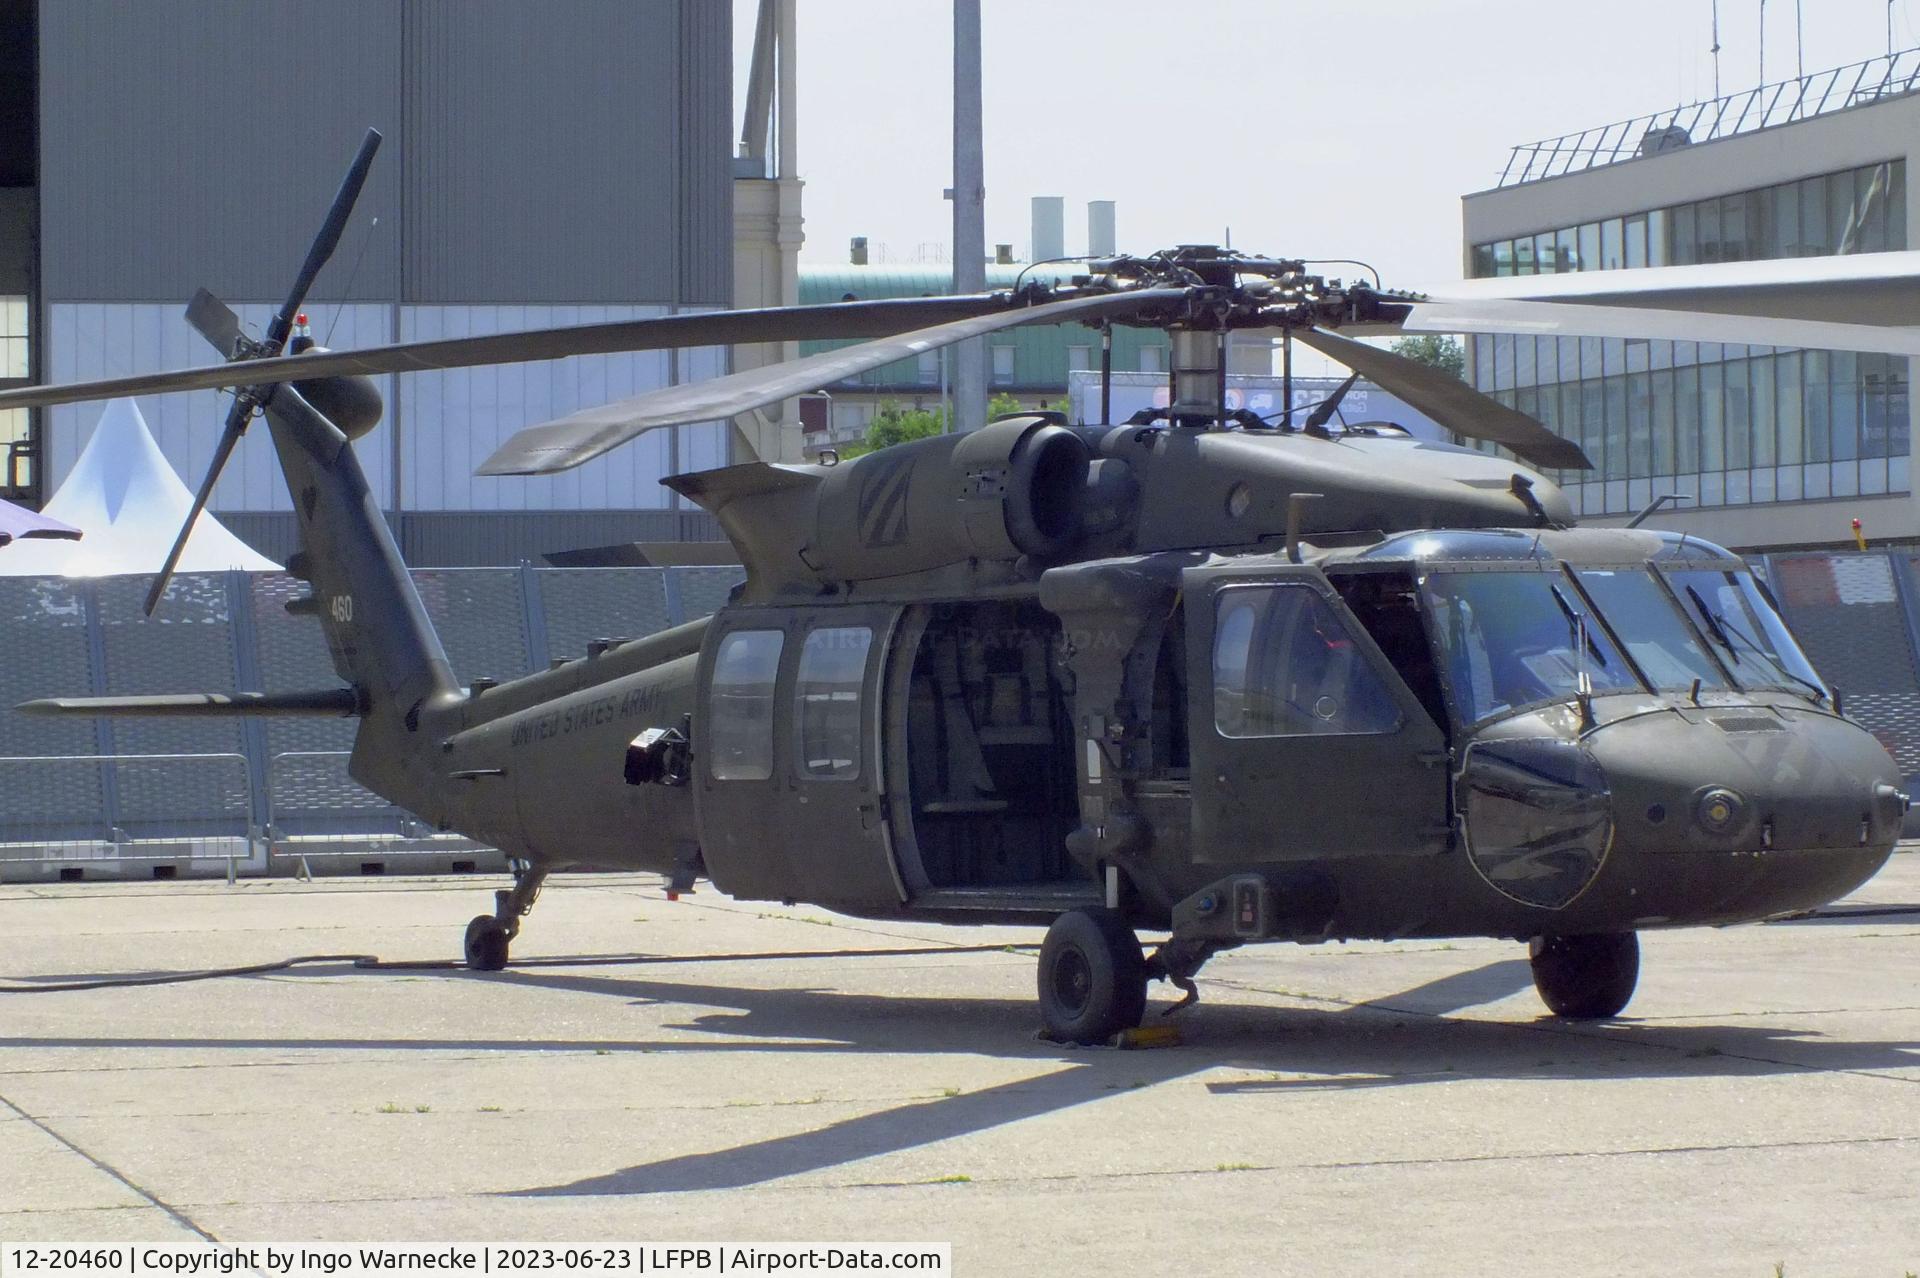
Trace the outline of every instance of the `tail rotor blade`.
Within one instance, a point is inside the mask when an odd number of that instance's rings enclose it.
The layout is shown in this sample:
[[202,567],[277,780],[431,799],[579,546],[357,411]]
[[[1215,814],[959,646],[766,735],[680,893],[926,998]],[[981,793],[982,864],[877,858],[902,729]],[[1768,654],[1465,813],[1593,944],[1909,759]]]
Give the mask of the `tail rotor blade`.
[[267,337],[276,354],[286,341],[294,320],[315,280],[336,249],[366,181],[375,155],[383,138],[377,130],[369,128],[336,194],[322,227],[311,245],[285,303],[272,322]]
[[186,544],[199,516],[207,505],[218,478],[244,432],[245,418],[237,428],[230,419],[184,523],[160,571],[151,585],[144,604],[144,614],[151,618],[183,554]]
[[[382,138],[377,130],[369,128],[338,190],[320,230],[309,249],[285,303],[273,319],[265,337],[263,355],[277,356],[285,345],[295,319],[310,288],[335,251],[364,185]],[[270,400],[273,385],[244,387],[236,396],[212,460],[183,525],[145,599],[144,612],[150,618],[162,598],[184,552],[186,544],[226,464],[244,434],[257,408]],[[208,316],[213,299],[196,296],[189,310],[189,319]],[[231,327],[231,314],[219,327]]]

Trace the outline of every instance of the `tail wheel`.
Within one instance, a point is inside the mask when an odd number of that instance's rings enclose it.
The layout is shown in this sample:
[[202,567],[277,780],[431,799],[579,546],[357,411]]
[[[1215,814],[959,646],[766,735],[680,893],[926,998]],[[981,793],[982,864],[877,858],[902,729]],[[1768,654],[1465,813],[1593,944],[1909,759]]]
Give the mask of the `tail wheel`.
[[1139,1025],[1146,1007],[1147,966],[1136,936],[1121,917],[1108,910],[1075,910],[1059,916],[1050,927],[1040,953],[1038,968],[1038,996],[1047,1033],[1055,1040],[1083,1044],[1103,1043],[1120,1031]]
[[1570,1019],[1603,1019],[1617,1016],[1627,1005],[1635,990],[1639,969],[1639,948],[1636,934],[1630,933],[1535,937],[1529,949],[1535,987],[1548,1008],[1557,1016]]
[[504,926],[494,915],[478,915],[469,922],[465,937],[464,951],[467,968],[477,971],[501,971],[507,966],[510,938]]

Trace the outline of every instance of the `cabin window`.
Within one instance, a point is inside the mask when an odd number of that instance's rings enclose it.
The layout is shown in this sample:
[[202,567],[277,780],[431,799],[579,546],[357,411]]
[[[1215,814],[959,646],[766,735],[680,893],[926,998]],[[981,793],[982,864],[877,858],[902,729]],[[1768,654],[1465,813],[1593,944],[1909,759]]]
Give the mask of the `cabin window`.
[[1332,607],[1314,589],[1297,584],[1228,589],[1217,598],[1213,666],[1216,728],[1228,738],[1393,732],[1399,727],[1400,715],[1390,690],[1366,659]]
[[796,687],[796,755],[803,778],[852,780],[860,774],[862,694],[866,664],[873,631],[865,627],[834,627],[813,630],[806,638],[800,658]]
[[773,721],[775,686],[785,634],[778,630],[741,630],[727,635],[720,644],[712,675],[708,742],[711,774],[715,780],[768,780],[773,772]]

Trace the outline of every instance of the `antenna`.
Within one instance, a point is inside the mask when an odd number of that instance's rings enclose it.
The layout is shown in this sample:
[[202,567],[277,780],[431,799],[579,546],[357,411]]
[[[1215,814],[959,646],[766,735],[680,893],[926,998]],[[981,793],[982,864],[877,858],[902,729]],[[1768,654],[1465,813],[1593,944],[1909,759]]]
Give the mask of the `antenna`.
[[1762,87],[1766,84],[1765,65],[1765,6],[1766,0],[1759,0],[1759,21],[1758,44],[1759,70],[1759,83]]
[[1797,77],[1804,80],[1805,76],[1804,63],[1804,36],[1802,18],[1802,0],[1795,0],[1796,56]]

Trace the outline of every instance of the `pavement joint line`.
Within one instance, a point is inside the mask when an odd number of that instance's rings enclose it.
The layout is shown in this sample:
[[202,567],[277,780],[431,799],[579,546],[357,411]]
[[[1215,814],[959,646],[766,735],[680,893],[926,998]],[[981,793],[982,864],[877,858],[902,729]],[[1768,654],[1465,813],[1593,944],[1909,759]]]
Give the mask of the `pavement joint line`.
[[[765,921],[791,922],[830,926],[840,930],[888,938],[892,940],[911,940],[940,945],[961,946],[961,941],[949,941],[938,935],[927,936],[922,933],[900,933],[863,924],[842,922],[843,915],[827,924],[803,917],[783,915],[770,915]],[[743,902],[736,906],[724,901],[713,904],[684,899],[665,903],[676,906],[685,906],[738,917],[757,912],[746,908],[750,903]],[[629,888],[622,888],[623,895],[638,895]],[[644,896],[640,899],[654,900],[658,898]]]
[[31,1114],[4,1095],[0,1095],[0,1103],[63,1146],[120,1183],[155,1207],[163,1211],[178,1224],[188,1229],[207,1241],[218,1243],[219,1239],[177,1208],[141,1185],[114,1166],[96,1156],[37,1117]]
[[[764,1183],[721,1190],[703,1189],[666,1190],[611,1196],[625,1198],[663,1200],[677,1196],[726,1193],[768,1195],[829,1194],[858,1189],[924,1189],[957,1192],[972,1186],[1001,1188],[1049,1184],[1083,1184],[1267,1172],[1300,1173],[1383,1170],[1599,1159],[1639,1158],[1920,1144],[1920,1134],[1807,1140],[1648,1147],[1606,1150],[1557,1150],[1509,1153],[1267,1164],[1222,1171],[1218,1168],[1157,1168],[1122,1171],[1053,1173],[1022,1176],[971,1176],[967,1186],[924,1180],[872,1181],[796,1180],[803,1172]],[[211,1200],[187,1204],[197,1210],[225,1208],[251,1209],[300,1204],[324,1207],[471,1202],[475,1196],[509,1194],[517,1190],[476,1190],[460,1196],[369,1195],[357,1197],[306,1196],[299,1199]]]
[[[1920,1134],[1790,1141],[1642,1147],[1608,1150],[1580,1150],[1375,1159],[1236,1166],[1229,1170],[1218,1168],[1169,1168],[1087,1173],[1068,1173],[1005,1177],[971,1176],[970,1184],[1007,1185],[1158,1178],[1194,1175],[1222,1175],[1252,1172],[1307,1172],[1369,1170],[1605,1158],[1652,1157],[1920,1143]],[[787,1191],[925,1187],[945,1188],[937,1182],[923,1181],[822,1182],[758,1187]]]
[[[1711,1019],[1716,1020],[1753,1019],[1767,1017],[1799,1017],[1920,1012],[1920,1005],[1896,1005],[1881,1007],[1794,1008],[1711,1013]],[[1697,1014],[1634,1016],[1633,1020],[1646,1023],[1693,1022],[1702,1018]]]
[[[1214,978],[1217,983],[1248,992],[1328,1005],[1354,1011],[1364,1010],[1416,1017],[1463,1026],[1492,1026],[1589,1041],[1685,1055],[1696,1049],[1676,1044],[1649,1042],[1621,1034],[1599,1033],[1580,1024],[1540,1019],[1529,1021],[1490,1021],[1456,1016],[1452,1013],[1396,1006],[1379,1000],[1350,1001],[1331,996],[1269,989],[1242,981]],[[1920,1074],[1913,1077],[1871,1069],[1837,1068],[1719,1048],[1713,1059],[1749,1062],[1826,1075],[1843,1075],[1907,1084],[1920,1084]],[[1794,1013],[1752,1013],[1747,1015],[1790,1015]],[[1710,1023],[1701,1025],[1701,1030],[1709,1032],[1715,1027]],[[1915,1064],[1920,1067],[1920,1053],[1916,1053]],[[1683,1018],[1662,1018],[1668,1023]]]
[[15,1216],[35,1216],[56,1213],[62,1214],[88,1212],[98,1213],[117,1212],[148,1212],[156,1209],[145,1202],[136,1204],[120,1204],[67,1206],[55,1208],[8,1208],[0,1207],[0,1217]]

